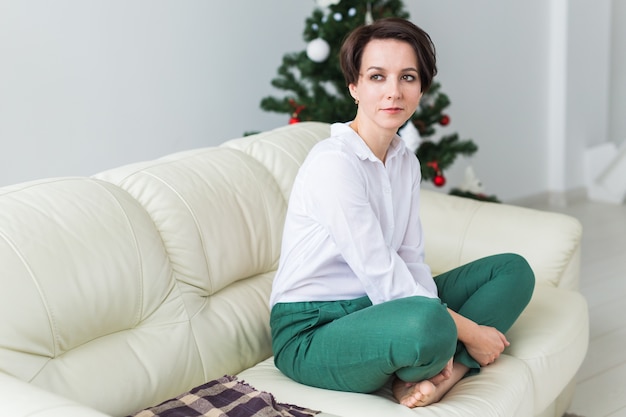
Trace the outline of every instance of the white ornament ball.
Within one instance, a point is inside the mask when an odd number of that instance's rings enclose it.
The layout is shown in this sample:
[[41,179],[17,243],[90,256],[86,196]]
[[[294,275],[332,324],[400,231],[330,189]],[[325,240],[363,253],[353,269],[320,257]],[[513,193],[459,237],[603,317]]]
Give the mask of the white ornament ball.
[[323,38],[318,38],[313,40],[307,45],[306,52],[308,58],[315,62],[319,63],[325,61],[328,57],[330,53],[330,46]]

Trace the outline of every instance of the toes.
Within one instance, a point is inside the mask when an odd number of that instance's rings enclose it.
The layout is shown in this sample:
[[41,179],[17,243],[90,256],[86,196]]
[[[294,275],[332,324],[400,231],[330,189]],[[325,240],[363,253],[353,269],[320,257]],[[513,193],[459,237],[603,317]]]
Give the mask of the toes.
[[429,381],[423,381],[414,386],[412,394],[405,399],[406,405],[413,408],[414,407],[426,405],[430,403],[430,400],[435,391],[435,386]]
[[406,406],[411,408],[415,407],[420,404],[423,399],[423,394],[419,391],[417,391],[412,393],[412,395],[408,396],[403,400],[402,404]]

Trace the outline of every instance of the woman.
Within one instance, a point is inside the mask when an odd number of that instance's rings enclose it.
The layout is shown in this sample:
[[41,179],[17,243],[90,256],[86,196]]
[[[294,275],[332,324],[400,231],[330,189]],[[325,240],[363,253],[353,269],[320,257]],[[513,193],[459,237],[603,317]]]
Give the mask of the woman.
[[416,158],[395,133],[415,113],[423,92],[428,89],[436,72],[435,51],[429,35],[405,19],[387,18],[356,29],[345,41],[340,52],[341,64],[349,90],[358,108],[353,122],[332,124],[330,137],[315,146],[305,160],[294,182],[285,224],[281,256],[271,295],[271,326],[276,367],[289,377],[304,384],[330,389],[357,392],[371,392],[380,388],[392,377],[394,395],[399,403],[412,408],[437,402],[464,376],[494,362],[509,343],[504,335],[528,303],[534,287],[534,276],[526,261],[518,255],[502,254],[478,260],[434,278],[424,260],[424,240],[419,216],[420,166]]

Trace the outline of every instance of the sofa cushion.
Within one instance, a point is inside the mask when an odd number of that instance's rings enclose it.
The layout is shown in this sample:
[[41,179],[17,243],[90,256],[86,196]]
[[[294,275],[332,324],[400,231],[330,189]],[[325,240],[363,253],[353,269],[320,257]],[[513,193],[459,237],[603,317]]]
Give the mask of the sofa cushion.
[[538,284],[548,284],[555,287],[570,289],[577,289],[578,283],[582,226],[577,219],[563,214],[530,209],[503,204],[481,202],[471,199],[452,196],[432,191],[422,190],[421,216],[424,225],[426,260],[436,275],[440,273],[485,256],[506,252],[516,253],[525,257],[532,267]]
[[520,359],[528,366],[534,383],[533,393],[535,400],[534,415],[540,414],[551,404],[569,383],[582,363],[587,352],[589,327],[587,304],[582,295],[577,292],[543,286],[537,286],[529,305],[506,335],[511,344],[504,352]]
[[464,417],[469,416],[494,417],[526,417],[532,415],[533,404],[532,381],[528,368],[521,360],[503,354],[496,363],[483,370],[480,374],[462,379],[439,403],[423,408],[410,409],[398,404],[392,397],[390,385],[385,387],[375,394],[364,394],[325,390],[300,384],[283,375],[274,365],[273,357],[237,375],[258,389],[271,391],[278,400],[320,410],[324,412],[345,417],[380,416],[409,417],[421,416],[428,417]]
[[[154,221],[162,237],[177,274],[177,279],[186,285],[182,291],[204,297],[212,295],[238,280],[276,269],[279,253],[286,206],[275,181],[263,166],[242,152],[224,148],[207,148],[172,155],[147,165],[140,164],[99,173],[96,177],[113,183],[126,190],[144,206]],[[200,305],[189,305],[191,315],[195,314]],[[204,302],[203,298],[187,297],[189,302]]]
[[1,394],[0,409],[0,416],[15,417],[110,417],[110,416],[64,397],[55,394],[46,389],[42,389],[19,379],[12,377],[0,372],[0,390]]
[[330,124],[318,122],[302,122],[295,125],[289,125],[256,135],[227,141],[220,146],[240,150],[253,158],[263,165],[273,176],[281,189],[285,201],[288,201],[296,174],[311,148],[319,141],[329,137],[330,133]]
[[[151,219],[140,205],[126,192],[106,182],[83,178],[68,178],[39,181],[0,190],[0,258],[2,262],[2,283],[8,291],[0,291],[0,371],[91,407],[116,415],[124,414],[142,406],[145,402],[169,397],[188,388],[185,383],[203,380],[202,370],[196,366],[199,355],[162,241]],[[170,381],[157,385],[155,381]]]
[[273,275],[278,263],[286,203],[276,182],[268,170],[256,160],[236,149],[217,147],[181,152],[153,162],[136,164],[100,173],[97,177],[113,183],[124,189],[140,202],[152,219],[162,239],[173,267],[177,288],[182,295],[201,360],[199,364],[206,381],[227,374],[234,374],[271,356],[268,301]]

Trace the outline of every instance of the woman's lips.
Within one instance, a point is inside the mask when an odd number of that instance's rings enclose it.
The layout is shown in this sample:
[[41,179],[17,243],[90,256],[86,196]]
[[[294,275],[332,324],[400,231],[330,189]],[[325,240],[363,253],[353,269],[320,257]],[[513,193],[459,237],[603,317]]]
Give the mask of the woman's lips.
[[391,107],[387,108],[384,108],[381,110],[387,113],[393,114],[398,113],[403,111],[403,109],[399,107]]

